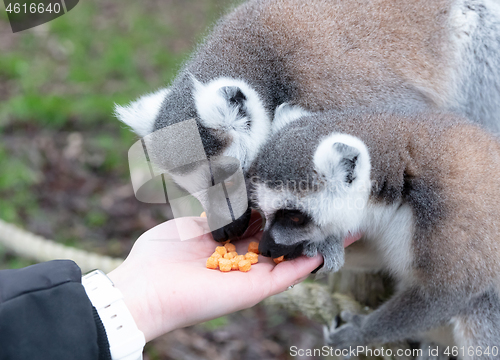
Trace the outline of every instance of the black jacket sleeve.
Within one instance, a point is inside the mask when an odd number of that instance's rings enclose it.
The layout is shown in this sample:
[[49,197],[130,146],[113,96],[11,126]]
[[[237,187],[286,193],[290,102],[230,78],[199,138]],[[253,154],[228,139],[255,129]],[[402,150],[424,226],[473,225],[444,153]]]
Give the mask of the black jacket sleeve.
[[0,360],[111,360],[106,333],[98,314],[86,294],[81,282],[81,270],[74,262],[67,260],[56,260],[16,270],[0,270]]

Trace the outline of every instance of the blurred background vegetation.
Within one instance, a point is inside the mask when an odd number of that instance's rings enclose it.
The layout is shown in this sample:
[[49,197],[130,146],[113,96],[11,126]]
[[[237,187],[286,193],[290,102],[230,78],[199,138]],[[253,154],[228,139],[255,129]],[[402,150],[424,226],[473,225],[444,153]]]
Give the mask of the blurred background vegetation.
[[[163,206],[139,203],[134,197],[129,178],[127,152],[137,138],[112,115],[114,103],[124,104],[144,94],[169,84],[195,47],[219,17],[236,5],[234,0],[110,0],[106,1],[82,0],[71,12],[53,21],[23,32],[12,34],[4,6],[0,6],[0,218],[35,233],[68,245],[113,256],[126,256],[134,240],[143,232],[168,218]],[[287,359],[290,343],[305,348],[321,344],[320,330],[299,314],[294,316],[258,307],[191,328],[176,331],[148,345],[145,359]],[[31,261],[16,257],[0,246],[0,268],[14,268],[30,265]]]
[[134,240],[143,231],[165,218],[162,209],[137,204],[131,191],[126,153],[136,137],[112,115],[114,103],[124,104],[141,95],[169,84],[194,47],[217,19],[233,5],[230,1],[122,1],[83,1],[72,11],[56,20],[27,31],[12,34],[4,11],[0,12],[0,161],[2,168],[0,179],[0,218],[66,244],[77,244],[86,247],[98,248],[115,256],[124,255],[130,244],[118,245],[125,240]]

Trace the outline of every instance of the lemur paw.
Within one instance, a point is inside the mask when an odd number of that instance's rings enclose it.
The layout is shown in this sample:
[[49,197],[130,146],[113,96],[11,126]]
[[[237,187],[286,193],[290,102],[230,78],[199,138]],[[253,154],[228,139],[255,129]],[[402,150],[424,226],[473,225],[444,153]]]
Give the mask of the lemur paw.
[[341,315],[342,320],[346,321],[347,323],[337,328],[339,322],[338,318],[334,320],[330,328],[324,327],[324,333],[325,343],[337,349],[347,349],[351,346],[356,346],[364,344],[365,338],[362,330],[362,326],[364,315],[359,315],[344,311]]
[[303,252],[306,256],[313,257],[319,252],[323,257],[324,261],[324,265],[317,273],[336,272],[343,266],[344,262],[344,251],[343,246],[341,242],[334,238],[329,238],[324,241],[320,242],[310,242],[305,245]]
[[309,242],[304,246],[303,253],[303,254],[309,257],[313,257],[317,255],[318,249],[318,244],[314,242]]

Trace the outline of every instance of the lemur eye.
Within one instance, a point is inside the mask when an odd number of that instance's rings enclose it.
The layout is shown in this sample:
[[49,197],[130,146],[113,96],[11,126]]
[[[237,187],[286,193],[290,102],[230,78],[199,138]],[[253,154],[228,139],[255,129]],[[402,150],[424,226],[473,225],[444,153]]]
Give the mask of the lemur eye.
[[300,225],[304,224],[305,220],[305,216],[303,214],[299,214],[295,213],[296,214],[291,214],[288,216],[289,220],[290,220],[296,225]]
[[307,222],[308,218],[307,215],[306,215],[299,211],[295,210],[287,210],[283,209],[277,214],[277,218],[282,219],[282,221],[288,222],[290,224],[295,226],[302,225]]

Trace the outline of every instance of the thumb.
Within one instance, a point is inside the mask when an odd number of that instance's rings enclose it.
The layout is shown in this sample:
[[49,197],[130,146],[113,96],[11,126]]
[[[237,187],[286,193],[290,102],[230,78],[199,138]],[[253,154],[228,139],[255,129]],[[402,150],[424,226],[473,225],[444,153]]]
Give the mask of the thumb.
[[277,265],[271,272],[273,288],[270,291],[270,296],[281,292],[287,289],[291,285],[297,284],[306,279],[312,271],[322,264],[324,258],[319,254],[311,258],[303,256],[290,261],[284,261]]

